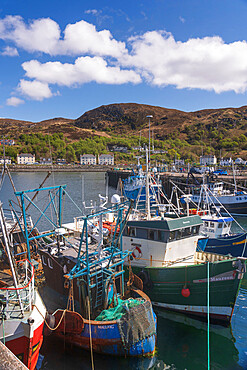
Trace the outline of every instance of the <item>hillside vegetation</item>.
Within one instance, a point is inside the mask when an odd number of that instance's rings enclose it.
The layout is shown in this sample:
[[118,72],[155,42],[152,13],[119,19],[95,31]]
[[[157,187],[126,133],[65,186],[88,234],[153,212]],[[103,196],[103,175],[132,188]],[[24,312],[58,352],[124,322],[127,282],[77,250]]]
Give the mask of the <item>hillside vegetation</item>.
[[7,119],[0,119],[0,136],[16,140],[16,146],[6,147],[6,154],[15,159],[17,152],[30,152],[36,154],[37,160],[41,157],[65,158],[69,161],[78,161],[80,154],[85,153],[100,154],[108,151],[108,144],[125,145],[129,150],[129,154],[117,153],[115,157],[120,161],[133,161],[133,157],[137,154],[131,147],[139,145],[140,133],[142,146],[147,144],[149,129],[147,115],[152,115],[151,128],[155,141],[155,149],[162,149],[168,152],[164,155],[158,154],[153,155],[153,159],[165,159],[169,161],[176,156],[196,162],[202,153],[206,154],[213,153],[217,155],[247,158],[247,107],[203,110],[194,112],[184,112],[177,110],[140,104],[128,103],[124,104],[113,104],[97,108],[87,112],[77,119],[73,120],[62,118],[57,118],[35,123],[31,122]]

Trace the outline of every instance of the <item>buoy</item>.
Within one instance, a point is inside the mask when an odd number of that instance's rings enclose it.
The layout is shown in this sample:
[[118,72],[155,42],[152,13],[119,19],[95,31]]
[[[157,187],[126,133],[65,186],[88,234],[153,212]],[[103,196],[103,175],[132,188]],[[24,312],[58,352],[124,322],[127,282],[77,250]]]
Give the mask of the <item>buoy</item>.
[[182,296],[187,298],[188,297],[190,296],[190,292],[189,288],[184,287],[181,292]]

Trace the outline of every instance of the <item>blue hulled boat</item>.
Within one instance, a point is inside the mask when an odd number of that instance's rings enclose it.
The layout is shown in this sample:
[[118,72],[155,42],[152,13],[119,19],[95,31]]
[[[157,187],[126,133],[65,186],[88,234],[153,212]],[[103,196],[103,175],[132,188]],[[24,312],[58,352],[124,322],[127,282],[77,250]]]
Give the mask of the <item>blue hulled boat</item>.
[[[39,248],[47,286],[51,289],[53,298],[56,294],[59,302],[56,310],[50,315],[49,326],[45,333],[54,335],[74,345],[103,354],[108,354],[122,356],[149,356],[154,353],[156,340],[156,318],[149,298],[139,289],[135,288],[138,284],[138,278],[134,276],[130,269],[129,279],[126,286],[124,275],[124,260],[130,256],[133,251],[122,251],[122,234],[131,210],[130,202],[122,204],[118,203],[119,197],[112,197],[113,206],[107,209],[102,207],[98,212],[81,217],[80,221],[81,229],[76,228],[72,236],[71,228],[68,232],[61,220],[62,200],[66,192],[64,185],[38,189],[38,191],[47,190],[50,194],[50,201],[45,207],[46,211],[51,206],[58,218],[57,224],[53,222],[53,229],[33,237],[31,233],[26,233],[28,245],[30,239],[45,239],[51,241]],[[16,193],[21,196],[22,208],[24,212],[23,219],[26,220],[25,213],[25,198],[29,200],[27,193],[37,192],[37,189]],[[115,219],[110,233],[103,231],[104,220],[113,218]],[[61,306],[63,300],[65,305]],[[35,209],[39,209],[36,204]],[[136,282],[135,287],[132,282]]]

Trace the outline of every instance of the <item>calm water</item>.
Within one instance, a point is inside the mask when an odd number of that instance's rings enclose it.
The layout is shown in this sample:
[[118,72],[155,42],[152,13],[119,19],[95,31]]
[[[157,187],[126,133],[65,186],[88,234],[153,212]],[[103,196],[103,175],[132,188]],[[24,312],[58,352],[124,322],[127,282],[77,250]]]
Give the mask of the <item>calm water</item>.
[[[156,356],[151,359],[123,359],[94,355],[94,361],[95,369],[178,369],[198,370],[207,368],[207,324],[197,320],[188,318],[183,315],[161,311],[157,311],[158,323],[157,348]],[[210,347],[211,369],[223,369],[227,370],[240,369],[247,369],[247,285],[240,290],[233,317],[231,328],[226,328],[215,325],[210,325]],[[98,202],[98,193],[105,194],[105,177],[104,173],[60,173],[56,173],[48,179],[45,186],[67,184],[67,191],[75,202],[81,207],[84,198],[88,206],[91,199]],[[65,370],[92,369],[89,353],[79,349],[71,348],[65,344],[48,337],[44,342],[41,353],[44,357],[41,368],[47,370],[60,369]],[[45,173],[13,173],[13,179],[17,190],[24,190],[38,187],[45,177]],[[63,221],[68,222],[75,216],[80,215],[80,211],[76,208],[67,195],[63,214]],[[14,195],[7,177],[0,192],[0,198],[6,208],[8,206],[8,199],[13,199]],[[41,208],[45,206],[44,194],[38,195],[38,203]],[[237,220],[247,228],[247,218],[242,217]],[[38,213],[31,210],[29,210],[33,217]],[[46,228],[47,224],[43,223],[40,228]],[[109,193],[113,194],[114,190],[110,188]]]

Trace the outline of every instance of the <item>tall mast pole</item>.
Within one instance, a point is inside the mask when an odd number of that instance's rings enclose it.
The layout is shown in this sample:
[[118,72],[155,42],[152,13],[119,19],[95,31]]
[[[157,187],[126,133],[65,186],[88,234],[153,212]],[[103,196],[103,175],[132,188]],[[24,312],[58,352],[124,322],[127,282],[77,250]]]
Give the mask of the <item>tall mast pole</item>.
[[150,164],[150,139],[151,141],[150,134],[150,118],[154,118],[153,117],[152,115],[148,115],[145,117],[149,119],[149,157],[148,155],[149,162]]
[[148,151],[146,147],[146,190],[145,188],[146,196],[146,200],[145,209],[146,207],[147,220],[150,220],[150,203],[149,186],[149,170],[148,155]]

